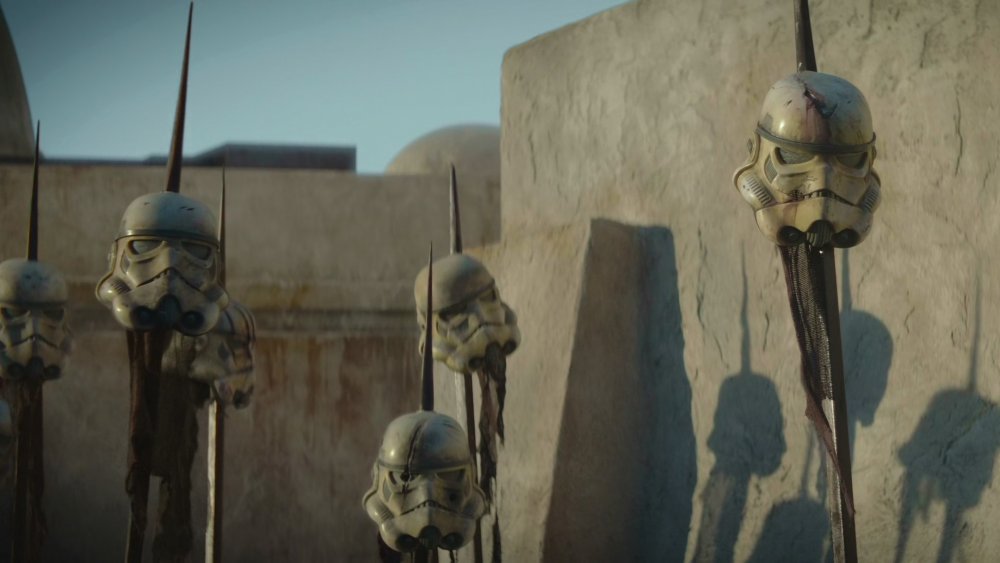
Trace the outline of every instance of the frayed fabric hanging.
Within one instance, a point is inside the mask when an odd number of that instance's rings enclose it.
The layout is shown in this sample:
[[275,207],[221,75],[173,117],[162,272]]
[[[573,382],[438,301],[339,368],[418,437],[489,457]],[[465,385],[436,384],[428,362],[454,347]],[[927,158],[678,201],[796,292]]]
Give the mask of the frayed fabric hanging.
[[477,373],[479,379],[481,392],[481,402],[479,428],[480,432],[480,443],[479,447],[481,472],[480,485],[486,495],[489,502],[493,504],[498,460],[498,440],[502,444],[504,440],[504,431],[503,412],[506,394],[506,358],[498,345],[492,344],[487,350],[481,369]]
[[[817,250],[809,249],[806,244],[792,247],[780,247],[793,321],[801,352],[801,378],[806,397],[806,416],[811,421],[826,449],[837,475],[845,485],[844,498],[849,515],[853,516],[855,511],[850,476],[850,467],[845,468],[838,462],[833,429],[821,406],[824,399],[833,400],[833,379],[828,320],[831,314],[825,303],[825,296],[828,290],[836,291],[836,288],[827,288],[823,268],[823,258]],[[837,316],[838,310],[831,313]]]

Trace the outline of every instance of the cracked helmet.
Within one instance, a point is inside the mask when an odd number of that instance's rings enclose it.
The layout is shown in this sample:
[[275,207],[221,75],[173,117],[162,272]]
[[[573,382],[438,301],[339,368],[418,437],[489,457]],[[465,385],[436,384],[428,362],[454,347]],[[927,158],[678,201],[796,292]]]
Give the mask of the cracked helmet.
[[381,537],[388,546],[400,552],[410,552],[419,547],[455,550],[468,543],[473,537],[477,520],[484,514],[486,507],[485,495],[475,481],[472,459],[466,435],[459,423],[450,417],[431,411],[419,411],[396,418],[386,430],[373,471],[373,484],[362,500],[368,515],[378,524]]
[[880,202],[880,179],[872,167],[876,155],[871,117],[868,105],[862,93],[848,81],[833,75],[810,71],[800,71],[775,83],[766,95],[755,132],[749,143],[749,159],[734,173],[734,182],[740,193],[754,210],[758,226],[765,236],[777,244],[785,246],[806,243],[814,247],[833,246],[842,248],[854,246],[864,240],[871,228],[873,215]]
[[65,321],[65,310],[68,297],[67,285],[63,277],[55,267],[43,262],[21,259],[10,259],[0,263],[0,367],[5,378],[16,380],[28,377],[43,379],[55,379],[61,375],[65,358],[71,347],[71,333]]
[[[471,256],[456,252],[434,262],[435,274],[433,282],[434,305],[433,310],[433,357],[457,373],[465,373],[478,368],[491,344],[497,344],[506,356],[512,353],[521,341],[515,313],[501,299],[494,279],[483,264]],[[427,321],[427,306],[426,291],[428,275],[426,266],[417,276],[414,287],[419,325],[423,328]]]
[[233,299],[220,316],[218,323],[206,334],[193,337],[175,333],[167,350],[163,355],[162,368],[164,372],[184,374],[211,387],[213,397],[224,405],[243,408],[249,405],[254,388],[254,351],[256,340],[255,321],[251,311]]
[[126,328],[136,330],[175,329],[184,334],[193,336],[207,333],[218,321],[220,312],[228,305],[229,297],[219,282],[219,244],[214,214],[205,204],[175,192],[165,191],[142,196],[133,201],[125,211],[117,237],[109,253],[109,271],[98,284],[96,293],[99,300],[111,309],[117,321]]

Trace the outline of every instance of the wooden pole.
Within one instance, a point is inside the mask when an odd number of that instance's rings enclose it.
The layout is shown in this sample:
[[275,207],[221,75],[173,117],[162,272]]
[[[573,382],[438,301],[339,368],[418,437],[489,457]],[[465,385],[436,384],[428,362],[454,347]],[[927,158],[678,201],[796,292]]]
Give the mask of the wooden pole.
[[46,531],[46,524],[41,499],[44,486],[43,445],[43,409],[42,380],[31,377],[13,384],[14,395],[13,399],[15,446],[14,501],[11,561],[33,563],[41,560],[41,551]]
[[155,331],[143,332],[128,330],[127,335],[128,350],[130,359],[131,393],[129,428],[128,473],[126,479],[126,491],[130,499],[130,516],[125,556],[126,563],[142,563],[144,536],[147,523],[149,489],[158,414],[160,366],[163,353],[170,338],[170,331]]
[[827,333],[829,338],[829,351],[831,374],[830,399],[823,399],[822,406],[833,430],[834,452],[839,470],[830,472],[828,500],[833,538],[834,560],[838,563],[854,563],[858,560],[855,521],[852,508],[847,505],[847,498],[853,498],[852,472],[849,430],[848,424],[840,318],[838,301],[836,267],[833,247],[820,250],[823,269]]
[[223,544],[223,500],[225,436],[224,428],[225,418],[224,406],[217,400],[212,400],[209,407],[208,420],[208,431],[209,439],[207,448],[208,480],[209,491],[207,528],[205,542],[205,563],[221,563]]

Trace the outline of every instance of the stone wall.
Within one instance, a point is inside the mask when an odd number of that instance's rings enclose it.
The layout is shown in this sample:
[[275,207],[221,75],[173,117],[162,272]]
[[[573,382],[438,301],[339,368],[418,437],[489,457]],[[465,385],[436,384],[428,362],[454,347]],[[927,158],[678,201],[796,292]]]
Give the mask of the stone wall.
[[[773,246],[762,237],[732,182],[768,86],[795,69],[791,1],[649,0],[629,3],[510,49],[503,64],[502,213],[504,238],[602,217],[669,231],[674,249],[681,349],[665,343],[657,350],[684,371],[690,386],[690,425],[696,450],[696,487],[685,489],[683,474],[667,476],[682,498],[637,508],[642,518],[683,517],[690,510],[690,533],[680,538],[638,525],[630,537],[665,560],[821,561],[827,548],[821,456],[805,417],[797,351],[779,259]],[[999,478],[994,470],[1000,433],[1000,319],[990,313],[1000,299],[998,166],[1000,159],[999,75],[989,70],[1000,64],[1000,5],[991,2],[827,1],[811,3],[819,69],[846,77],[866,93],[874,117],[884,200],[869,240],[839,257],[860,553],[863,560],[986,560],[1000,549],[994,524],[1000,512]],[[572,560],[577,546],[621,545],[612,532],[593,540],[593,526],[618,528],[588,502],[579,482],[559,474],[509,476],[508,488],[539,489],[548,504],[504,508],[533,515],[525,526],[548,520],[544,530],[511,528],[505,541],[513,550],[526,537],[531,560]],[[626,316],[649,282],[641,276],[602,280],[585,274],[599,300],[579,302],[600,311],[617,302]],[[555,435],[556,468],[588,463],[588,452],[566,428]],[[635,381],[610,375],[603,385],[549,399],[586,405]],[[550,376],[535,365],[542,352],[529,353],[527,332],[524,356],[512,360],[509,370],[528,380]],[[572,280],[563,270],[530,279],[512,278],[504,292],[523,293],[520,283],[542,288]],[[614,478],[644,464],[642,456],[631,456],[610,467],[598,487],[637,485]],[[591,266],[599,271],[630,260],[614,252],[593,253]],[[636,342],[622,342],[612,358],[634,357]],[[592,447],[604,443],[604,433],[590,429],[584,434]],[[575,346],[543,353],[575,359]],[[507,398],[512,410],[525,397],[514,387]],[[555,304],[533,316],[553,317],[563,310]],[[628,404],[606,404],[629,418]],[[744,291],[748,296],[746,321],[740,315]],[[581,323],[575,337],[598,329]],[[677,408],[664,398],[661,409]],[[622,360],[621,371],[637,366]]]
[[[390,420],[418,405],[419,360],[412,283],[424,262],[430,240],[441,250],[448,245],[448,178],[444,175],[381,177],[322,171],[227,169],[228,287],[232,296],[251,307],[259,321],[255,395],[248,409],[230,412],[227,421],[224,537],[226,561],[372,561],[376,556],[375,529],[360,505],[382,435]],[[93,296],[94,286],[105,271],[108,250],[125,207],[138,195],[162,189],[165,173],[162,167],[43,166],[40,175],[40,257],[60,268],[71,284],[69,320],[75,334],[75,348],[64,377],[45,386],[47,561],[114,561],[123,557],[128,510],[125,483],[129,376],[124,332]],[[0,257],[23,255],[31,180],[31,166],[0,165]],[[499,228],[499,185],[480,179],[461,183],[466,239],[471,246],[497,241]],[[185,168],[180,190],[216,208],[221,186],[220,168]],[[206,479],[204,453],[204,408],[200,419],[201,445],[194,469],[195,560],[202,558]],[[155,478],[150,506],[155,508]]]

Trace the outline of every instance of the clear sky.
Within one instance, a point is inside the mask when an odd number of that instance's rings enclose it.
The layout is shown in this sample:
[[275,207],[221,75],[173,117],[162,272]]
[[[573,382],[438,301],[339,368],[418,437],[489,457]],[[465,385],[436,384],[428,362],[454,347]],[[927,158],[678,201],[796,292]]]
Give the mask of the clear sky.
[[[185,154],[195,154],[226,142],[245,142],[356,145],[359,172],[379,173],[403,145],[428,131],[455,123],[499,123],[501,61],[508,47],[624,2],[620,0],[200,0],[195,3],[185,146]],[[188,2],[184,0],[0,0],[19,56],[33,116],[43,122],[43,150],[49,157],[140,158],[167,152],[177,92]]]

